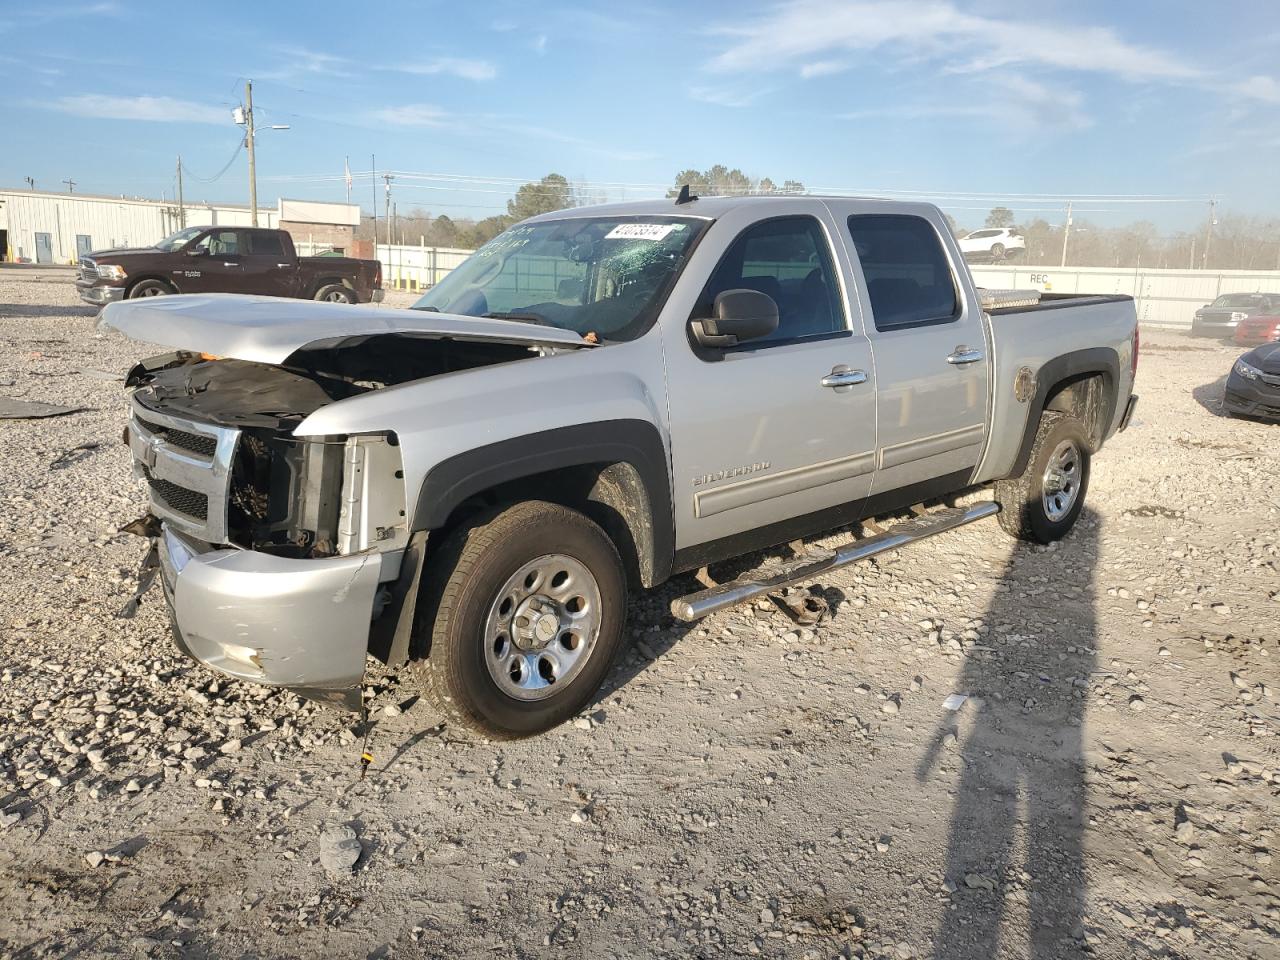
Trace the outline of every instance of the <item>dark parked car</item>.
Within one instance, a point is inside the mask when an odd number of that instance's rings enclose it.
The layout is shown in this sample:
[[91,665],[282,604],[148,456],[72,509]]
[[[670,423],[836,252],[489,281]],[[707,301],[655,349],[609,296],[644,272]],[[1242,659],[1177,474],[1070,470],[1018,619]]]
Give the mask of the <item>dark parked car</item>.
[[1194,315],[1191,333],[1196,336],[1211,336],[1225,339],[1233,337],[1239,322],[1253,316],[1280,313],[1280,294],[1254,293],[1232,293],[1219,296],[1211,303],[1197,310]]
[[1258,347],[1244,354],[1235,361],[1227,380],[1224,399],[1224,408],[1229,415],[1249,416],[1280,423],[1280,342],[1273,342]]
[[381,301],[381,265],[378,261],[329,256],[299,257],[287,230],[207,226],[187,228],[148,248],[104,250],[81,256],[76,286],[81,299],[95,306],[128,298],[184,293],[240,293],[352,303]]

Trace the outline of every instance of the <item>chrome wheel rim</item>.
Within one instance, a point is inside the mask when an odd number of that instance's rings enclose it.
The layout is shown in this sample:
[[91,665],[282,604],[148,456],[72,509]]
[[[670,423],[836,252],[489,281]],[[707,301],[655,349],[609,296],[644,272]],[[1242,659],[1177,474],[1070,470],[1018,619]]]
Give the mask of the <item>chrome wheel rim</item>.
[[158,286],[153,286],[142,289],[140,296],[145,297],[151,297],[164,295],[166,291]]
[[1042,483],[1042,500],[1045,513],[1050,521],[1059,522],[1068,515],[1079,497],[1082,468],[1082,459],[1079,447],[1074,440],[1064,440],[1054,450],[1048,461]]
[[490,675],[502,692],[515,699],[530,701],[546,699],[565,689],[579,676],[596,648],[601,619],[601,594],[594,576],[582,562],[564,555],[550,554],[529,561],[512,574],[498,592],[485,619],[484,658]]
[[325,299],[330,302],[349,303],[349,297],[343,291],[333,291],[327,295]]

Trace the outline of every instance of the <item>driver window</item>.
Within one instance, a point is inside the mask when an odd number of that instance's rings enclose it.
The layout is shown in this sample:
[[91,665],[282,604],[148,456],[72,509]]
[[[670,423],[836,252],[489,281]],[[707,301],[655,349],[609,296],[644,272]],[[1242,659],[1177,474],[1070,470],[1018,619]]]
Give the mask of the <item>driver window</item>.
[[827,241],[817,220],[808,216],[794,216],[763,221],[746,229],[734,242],[718,266],[695,308],[694,317],[711,316],[718,293],[734,289],[752,289],[767,294],[778,304],[779,326],[770,336],[750,341],[751,348],[770,343],[788,342],[846,332],[847,324]]
[[214,231],[207,234],[198,241],[192,249],[200,253],[215,256],[235,256],[241,254],[238,231],[232,230]]

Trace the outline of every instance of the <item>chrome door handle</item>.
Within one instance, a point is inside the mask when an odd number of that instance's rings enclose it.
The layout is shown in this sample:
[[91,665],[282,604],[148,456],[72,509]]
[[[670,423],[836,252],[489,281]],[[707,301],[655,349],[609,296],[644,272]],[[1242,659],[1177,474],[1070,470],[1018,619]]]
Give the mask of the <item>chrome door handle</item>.
[[849,387],[867,382],[868,376],[864,370],[852,370],[842,365],[833,368],[832,372],[823,377],[820,382],[822,386],[830,388]]
[[237,267],[241,265],[235,262],[224,262],[223,265],[225,267]]
[[288,263],[278,263],[275,265],[279,268],[287,268],[292,265]]
[[947,356],[946,360],[949,364],[956,365],[963,365],[978,362],[984,359],[984,353],[980,350],[970,348],[966,346],[958,346],[953,353]]

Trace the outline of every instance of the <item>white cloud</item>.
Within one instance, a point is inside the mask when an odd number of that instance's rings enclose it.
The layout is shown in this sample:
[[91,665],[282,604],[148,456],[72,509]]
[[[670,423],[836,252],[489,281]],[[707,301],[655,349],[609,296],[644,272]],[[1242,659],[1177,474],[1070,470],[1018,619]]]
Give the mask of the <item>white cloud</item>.
[[62,112],[91,118],[167,122],[231,124],[230,111],[226,108],[166,97],[141,96],[125,97],[94,94],[83,94],[63,97],[48,104],[51,108]]
[[540,56],[545,54],[549,37],[544,33],[540,33],[533,39],[532,46],[535,52]]
[[418,63],[401,65],[392,69],[415,75],[449,75],[472,81],[484,81],[493,79],[497,74],[497,68],[489,61],[474,59],[447,57],[439,57]]
[[396,107],[381,108],[373,113],[375,117],[385,123],[397,126],[441,126],[448,122],[450,115],[442,109],[428,104],[409,104]]
[[799,72],[801,77],[806,79],[840,73],[850,68],[850,64],[836,60],[823,60],[804,64],[800,68]]
[[748,107],[768,90],[744,91],[738,91],[722,88],[707,86],[694,86],[689,89],[688,93],[692,99],[717,106],[735,108]]
[[1016,141],[1029,133],[1039,134],[1045,130],[1076,131],[1092,127],[1094,120],[1085,112],[1083,96],[1079,92],[1061,85],[1047,85],[1016,77],[1005,78],[1000,89],[987,91],[979,96],[966,96],[962,102],[900,104],[893,106],[879,106],[841,114],[842,120],[885,119],[893,121],[909,121],[939,119],[963,119],[987,121],[1000,125],[1002,136]]
[[1267,103],[1280,104],[1280,81],[1272,77],[1263,75],[1256,75],[1231,85],[1228,91],[1237,95]]
[[1023,22],[1004,16],[997,18],[964,13],[947,0],[858,0],[838,7],[819,0],[788,0],[766,16],[742,26],[726,27],[716,31],[730,40],[728,46],[708,64],[712,71],[725,73],[754,72],[771,67],[801,71],[815,61],[891,47],[917,58],[946,62],[950,70],[983,71],[1010,64],[1025,64],[1115,75],[1133,79],[1187,80],[1203,76],[1203,71],[1180,58],[1120,39],[1111,28]]

